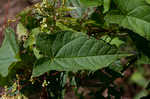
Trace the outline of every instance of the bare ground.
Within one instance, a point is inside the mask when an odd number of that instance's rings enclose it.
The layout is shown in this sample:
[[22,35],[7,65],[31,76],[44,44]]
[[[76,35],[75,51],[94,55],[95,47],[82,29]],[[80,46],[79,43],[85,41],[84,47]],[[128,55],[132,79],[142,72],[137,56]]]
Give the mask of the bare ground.
[[[27,0],[0,0],[0,45],[2,41],[2,30],[4,29],[2,29],[5,23],[7,18],[11,18],[11,19],[15,17],[17,13],[18,13],[23,9],[29,5],[29,2],[28,4]],[[7,2],[9,1],[9,3]]]

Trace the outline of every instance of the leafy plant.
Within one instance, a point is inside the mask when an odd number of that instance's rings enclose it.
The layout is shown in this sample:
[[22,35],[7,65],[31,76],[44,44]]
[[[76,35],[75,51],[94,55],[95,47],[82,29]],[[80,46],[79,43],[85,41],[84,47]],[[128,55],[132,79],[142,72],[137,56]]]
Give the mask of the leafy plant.
[[[87,87],[93,87],[97,89],[94,91],[90,91],[87,96],[95,99],[104,98],[108,99],[114,97],[119,99],[123,96],[123,92],[120,87],[116,84],[116,79],[123,78],[125,77],[124,73],[129,69],[134,68],[135,71],[130,79],[131,82],[136,84],[143,88],[139,95],[135,95],[135,98],[148,95],[147,85],[149,81],[144,74],[145,68],[140,68],[144,64],[149,64],[149,50],[150,45],[149,41],[150,39],[149,30],[149,14],[150,6],[148,0],[77,0],[44,0],[36,4],[18,14],[19,22],[17,25],[16,34],[12,28],[8,27],[5,31],[5,38],[0,49],[0,84],[8,87],[4,89],[8,89],[10,93],[7,90],[5,96],[15,95],[19,95],[23,97],[31,98],[32,96],[30,93],[34,94],[45,99],[62,99],[67,96],[68,89],[75,93],[71,93],[81,98],[86,98],[83,93],[80,88]],[[144,45],[140,45],[142,42]],[[140,82],[137,80],[143,80]]]

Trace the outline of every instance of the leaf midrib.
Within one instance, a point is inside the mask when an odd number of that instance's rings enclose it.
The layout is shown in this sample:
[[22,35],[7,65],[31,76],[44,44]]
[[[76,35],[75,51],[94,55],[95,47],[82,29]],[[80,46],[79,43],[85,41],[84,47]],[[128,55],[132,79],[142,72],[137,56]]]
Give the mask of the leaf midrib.
[[120,56],[129,56],[131,54],[111,54],[109,55],[99,55],[87,56],[79,56],[67,57],[54,57],[54,59],[63,59],[76,58],[81,58],[94,57],[99,57],[110,56],[108,57],[113,56],[115,57]]

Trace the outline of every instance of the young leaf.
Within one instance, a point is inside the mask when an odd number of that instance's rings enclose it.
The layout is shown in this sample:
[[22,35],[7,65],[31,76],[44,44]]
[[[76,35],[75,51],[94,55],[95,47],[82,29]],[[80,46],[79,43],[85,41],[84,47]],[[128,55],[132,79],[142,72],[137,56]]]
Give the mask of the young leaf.
[[5,38],[0,49],[0,74],[4,76],[7,76],[8,72],[8,69],[11,64],[18,61],[18,59],[16,57],[17,53],[18,55],[19,50],[15,37],[15,33],[11,28],[7,28],[5,31]]
[[125,43],[117,37],[113,38],[109,37],[111,36],[106,35],[104,36],[102,36],[101,39],[102,39],[106,42],[110,43],[112,45],[116,45],[118,48],[123,44]]
[[18,23],[17,26],[17,30],[18,40],[21,40],[22,35],[23,36],[27,36],[27,32],[28,32],[26,28],[24,27],[22,23]]
[[116,53],[117,49],[106,43],[102,40],[97,40],[94,38],[90,38],[86,35],[83,35],[75,33],[70,32],[67,32],[63,33],[59,33],[56,38],[52,46],[52,50],[54,57],[55,58],[52,58],[47,61],[43,61],[39,64],[36,64],[34,67],[32,76],[34,77],[39,76],[44,73],[50,71],[48,70],[66,71],[70,71],[87,70],[95,70],[103,68],[109,66],[109,65],[117,60],[122,57],[128,56],[130,54],[118,54]]

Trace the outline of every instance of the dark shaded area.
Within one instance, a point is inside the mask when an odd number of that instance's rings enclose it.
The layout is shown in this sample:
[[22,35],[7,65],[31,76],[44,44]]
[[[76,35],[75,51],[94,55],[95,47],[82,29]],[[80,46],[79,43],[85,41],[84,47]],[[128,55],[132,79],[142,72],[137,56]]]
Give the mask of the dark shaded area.
[[149,57],[150,57],[150,50],[146,50],[149,49],[150,49],[150,41],[147,40],[143,37],[139,35],[138,34],[131,31],[128,31],[129,34],[133,41],[136,46],[136,47],[139,51],[140,52],[141,52],[145,55]]

